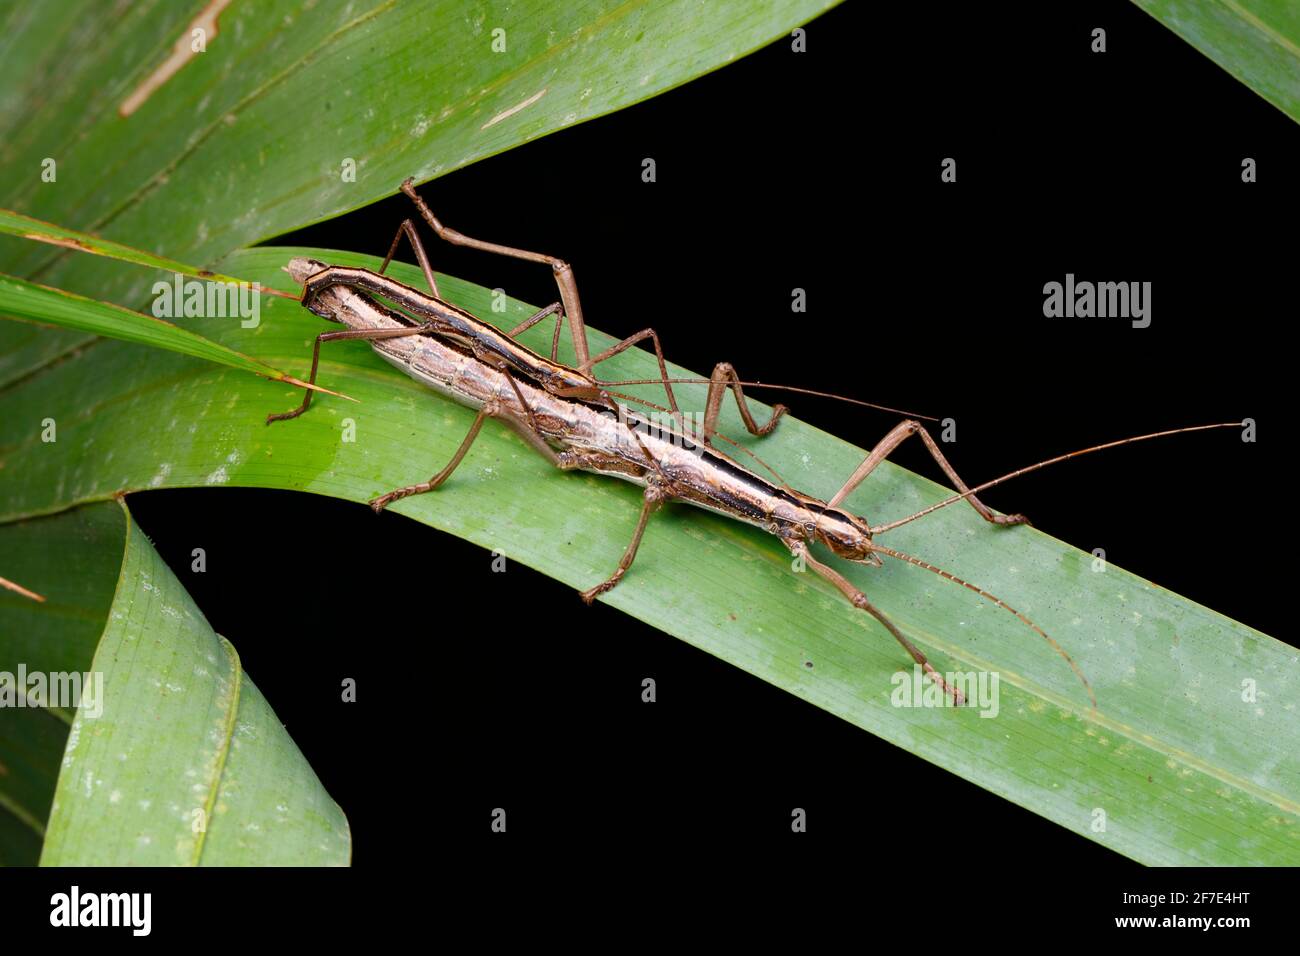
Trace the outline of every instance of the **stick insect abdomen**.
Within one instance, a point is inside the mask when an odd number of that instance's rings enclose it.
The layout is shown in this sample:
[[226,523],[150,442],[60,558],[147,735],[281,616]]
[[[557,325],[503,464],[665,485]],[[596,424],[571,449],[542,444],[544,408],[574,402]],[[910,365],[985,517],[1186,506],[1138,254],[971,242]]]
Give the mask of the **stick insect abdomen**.
[[[627,418],[638,425],[639,445],[617,431],[613,437],[626,458],[642,466],[640,474],[632,475],[619,468],[588,468],[643,484],[659,472],[671,481],[671,498],[753,525],[786,541],[799,540],[823,543],[837,555],[850,560],[877,562],[870,557],[871,532],[865,520],[815,497],[773,483],[746,468],[718,450],[665,428],[645,426],[635,415]],[[646,467],[645,451],[658,467]]]

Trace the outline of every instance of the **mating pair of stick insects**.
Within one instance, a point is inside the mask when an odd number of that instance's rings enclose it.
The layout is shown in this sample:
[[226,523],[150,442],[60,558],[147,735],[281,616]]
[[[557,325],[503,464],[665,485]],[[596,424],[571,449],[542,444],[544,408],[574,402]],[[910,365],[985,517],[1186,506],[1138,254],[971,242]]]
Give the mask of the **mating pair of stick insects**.
[[[633,565],[649,518],[667,501],[682,501],[755,526],[779,538],[795,557],[834,586],[853,606],[873,616],[958,706],[964,701],[901,630],[857,587],[832,566],[812,555],[811,546],[821,545],[838,559],[880,567],[882,554],[926,570],[967,589],[1013,615],[1039,635],[1070,665],[1096,707],[1093,690],[1072,657],[1037,624],[989,592],[921,559],[879,543],[875,537],[963,499],[990,525],[1012,526],[1026,522],[1022,515],[999,515],[987,507],[976,494],[1018,476],[1090,452],[1183,432],[1239,426],[1236,422],[1167,430],[1086,448],[1031,465],[972,488],[960,478],[917,415],[899,423],[880,440],[834,495],[826,501],[761,477],[716,447],[718,420],[727,390],[731,391],[746,429],[758,437],[772,432],[786,409],[778,404],[761,424],[747,405],[743,382],[729,363],[718,363],[709,379],[703,425],[697,432],[686,428],[672,385],[705,380],[670,378],[658,334],[649,327],[592,356],[572,267],[560,259],[466,236],[443,225],[406,180],[401,188],[436,235],[451,243],[550,266],[561,298],[505,333],[442,298],[431,265],[412,219],[403,220],[379,270],[333,266],[307,259],[294,259],[285,270],[303,286],[302,304],[318,316],[348,327],[316,336],[309,382],[315,384],[322,342],[366,340],[380,356],[415,379],[478,413],[452,459],[428,480],[396,489],[370,501],[376,512],[402,497],[434,491],[463,460],[488,417],[502,421],[556,466],[614,476],[644,487],[643,503],[632,537],[612,575],[581,594],[586,603],[617,585]],[[916,435],[959,493],[914,514],[876,526],[840,505],[901,443]],[[653,347],[660,374],[656,380],[601,381],[593,372],[596,365],[648,340]],[[405,234],[430,290],[426,293],[383,275]],[[549,317],[555,318],[549,358],[520,345],[515,337]],[[612,390],[635,384],[663,384],[667,408]],[[619,400],[639,403],[668,414],[673,427],[656,427]],[[569,367],[558,360],[558,343],[567,318],[577,362]],[[268,423],[301,416],[311,406],[313,391],[307,390],[298,409],[268,416]],[[780,386],[796,393],[827,395],[816,390]],[[852,403],[896,412],[852,398]]]

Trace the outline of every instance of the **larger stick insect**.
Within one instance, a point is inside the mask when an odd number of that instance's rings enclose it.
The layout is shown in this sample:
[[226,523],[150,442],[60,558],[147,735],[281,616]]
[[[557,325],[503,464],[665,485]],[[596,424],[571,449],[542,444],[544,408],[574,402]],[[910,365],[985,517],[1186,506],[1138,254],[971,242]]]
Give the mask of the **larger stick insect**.
[[[932,680],[959,706],[964,696],[941,677],[925,656],[869,598],[833,567],[813,557],[809,546],[819,543],[840,559],[879,567],[881,554],[920,567],[970,590],[1016,617],[1040,636],[1070,665],[1096,707],[1092,686],[1069,654],[1038,625],[991,593],[925,561],[877,542],[874,537],[963,499],[988,523],[1005,527],[1025,523],[1025,516],[995,514],[976,494],[1026,472],[1093,451],[1180,432],[1239,426],[1238,422],[1174,429],[1094,446],[1040,462],[972,488],[962,481],[925,427],[913,416],[891,429],[828,501],[761,477],[715,447],[718,417],[730,389],[746,429],[758,437],[772,432],[786,408],[778,404],[761,424],[747,405],[741,378],[729,363],[718,363],[710,377],[702,429],[687,430],[671,385],[696,380],[670,378],[657,332],[649,327],[592,356],[572,268],[562,259],[468,237],[442,224],[406,180],[401,188],[436,235],[450,243],[551,266],[561,298],[505,333],[443,299],[413,220],[404,219],[378,272],[295,258],[286,269],[303,287],[302,304],[322,318],[349,326],[346,330],[322,332],[315,338],[309,382],[315,384],[322,342],[367,340],[380,356],[410,376],[458,402],[477,409],[477,415],[450,462],[428,480],[393,490],[370,501],[377,513],[397,499],[436,490],[461,463],[487,418],[502,420],[556,466],[615,476],[644,486],[642,507],[631,540],[611,576],[580,594],[587,603],[616,586],[632,566],[650,516],[667,501],[682,501],[752,524],[777,537],[799,561],[835,586],[852,605],[878,620]],[[909,516],[879,526],[839,506],[906,438],[916,435],[959,493]],[[642,381],[603,382],[594,375],[594,366],[648,339],[653,346],[661,377]],[[675,427],[657,427],[616,400],[632,398],[610,390],[615,386],[652,383],[664,386],[668,408],[645,403],[668,413]],[[405,234],[431,291],[424,293],[383,275]],[[555,323],[549,359],[517,343],[517,335],[553,315]],[[577,364],[567,367],[556,359],[564,319],[568,320]],[[268,423],[298,417],[309,409],[314,393],[308,389],[298,409],[268,416]]]

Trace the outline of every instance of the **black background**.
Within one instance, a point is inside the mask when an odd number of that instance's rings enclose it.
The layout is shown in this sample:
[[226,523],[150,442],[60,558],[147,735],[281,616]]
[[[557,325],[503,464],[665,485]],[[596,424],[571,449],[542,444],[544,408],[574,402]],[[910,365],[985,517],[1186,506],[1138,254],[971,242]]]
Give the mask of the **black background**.
[[[1281,462],[1292,299],[1298,126],[1128,2],[841,6],[808,26],[808,52],[794,55],[787,40],[644,104],[541,139],[420,188],[442,221],[471,235],[562,256],[574,265],[589,323],[620,336],[653,324],[672,360],[702,371],[727,358],[746,376],[805,385],[959,420],[959,440],[948,456],[972,483],[1084,444],[1180,425],[1255,417],[1261,440],[1244,445],[1233,431],[1186,436],[1074,461],[988,493],[993,508],[1027,513],[1038,527],[1286,641],[1293,634],[1273,596],[1284,590],[1291,491]],[[536,891],[573,892],[607,866],[691,875],[754,853],[781,862],[794,919],[818,912],[800,888],[805,873],[841,863],[850,882],[886,881],[855,906],[882,919],[982,909],[988,917],[1078,922],[1079,893],[1092,895],[1084,923],[1106,921],[1118,892],[1148,878],[1137,865],[724,664],[519,565],[495,576],[487,552],[396,515],[375,516],[362,505],[280,492],[207,490],[136,494],[131,510],[218,631],[234,639],[251,674],[351,822],[357,871],[345,883],[351,906],[388,896],[393,864],[415,864],[432,880],[481,864],[507,875],[547,860],[576,873],[540,877]],[[1140,331],[1121,321],[1050,322],[1042,317],[1042,285],[1065,276],[1153,282],[1153,325]],[[556,298],[549,271],[427,239],[434,267],[541,305]],[[273,242],[383,253],[408,205],[402,196]],[[868,448],[896,420],[893,416],[794,395],[794,414]],[[411,616],[412,601],[374,600],[386,574],[429,571],[418,593],[447,609],[437,620]],[[892,460],[940,478],[920,445],[899,449]],[[508,807],[509,842],[488,832],[488,812]],[[513,636],[509,658],[489,655],[482,633]],[[304,554],[299,562],[251,543],[255,534]],[[792,806],[808,809],[809,834],[790,834]],[[359,703],[338,702],[343,677],[359,681]],[[412,452],[412,481],[442,465]],[[1108,29],[1108,53],[1089,52],[1092,27]],[[658,680],[658,704],[640,703],[642,677]],[[807,289],[808,314],[791,316],[790,292]],[[958,183],[940,183],[939,162],[956,157]],[[207,549],[207,573],[189,572],[191,548]],[[1259,183],[1240,182],[1244,156],[1258,160]],[[642,158],[655,158],[658,182],[641,182]]]

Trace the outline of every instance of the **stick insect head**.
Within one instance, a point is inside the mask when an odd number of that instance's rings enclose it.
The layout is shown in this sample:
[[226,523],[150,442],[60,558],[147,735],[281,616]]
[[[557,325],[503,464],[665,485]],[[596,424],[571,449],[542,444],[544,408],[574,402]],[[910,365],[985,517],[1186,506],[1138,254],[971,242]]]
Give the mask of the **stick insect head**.
[[[313,259],[302,257],[296,257],[290,261],[284,269],[297,283],[306,287],[307,281],[314,275],[328,268],[327,264]],[[312,308],[312,304],[307,302],[307,308],[320,317],[332,322],[343,324],[333,310]]]
[[836,555],[847,560],[878,566],[882,563],[874,553],[871,541],[872,535],[870,523],[864,518],[840,509],[827,507],[818,515],[810,536],[826,546]]

